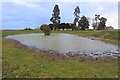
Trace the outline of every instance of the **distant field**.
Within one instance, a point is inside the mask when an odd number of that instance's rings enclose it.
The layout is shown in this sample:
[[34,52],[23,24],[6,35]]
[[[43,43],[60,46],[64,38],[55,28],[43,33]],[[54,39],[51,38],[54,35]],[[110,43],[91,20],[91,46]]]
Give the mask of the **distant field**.
[[[23,46],[14,40],[3,38],[2,47],[2,53],[3,55],[2,60],[3,71],[2,69],[3,78],[118,78],[118,60],[116,59],[110,58],[106,61],[87,61],[83,62],[74,60],[66,59],[60,59],[54,60],[57,58],[53,56],[49,57],[44,56],[44,53],[36,53],[32,51],[35,50],[27,47],[25,47]],[[69,33],[84,36],[89,37],[93,37],[103,39],[108,39],[108,41],[110,40],[114,43],[118,42],[118,31],[53,31],[53,33]],[[2,32],[2,36],[13,35],[19,34],[36,33],[41,33],[41,31],[31,31],[28,30],[24,31],[4,31]]]

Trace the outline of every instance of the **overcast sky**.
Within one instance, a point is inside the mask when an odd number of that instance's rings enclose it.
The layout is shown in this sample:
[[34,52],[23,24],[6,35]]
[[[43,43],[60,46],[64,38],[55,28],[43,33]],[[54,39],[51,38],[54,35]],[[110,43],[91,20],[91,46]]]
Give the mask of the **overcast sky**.
[[2,20],[1,18],[0,21],[2,21],[2,29],[23,29],[27,27],[34,28],[40,26],[42,24],[47,24],[51,23],[50,20],[51,16],[52,18],[53,9],[56,3],[57,5],[58,3],[60,10],[61,23],[64,22],[68,23],[66,22],[72,23],[74,18],[73,13],[76,6],[79,6],[81,12],[80,17],[84,15],[90,18],[90,22],[91,24],[93,17],[94,19],[95,14],[98,14],[102,16],[100,17],[104,17],[107,18],[107,26],[113,26],[114,28],[118,28],[118,2],[116,0],[112,1],[108,1],[104,2],[100,0],[100,1],[98,0],[97,2],[88,0],[84,0],[84,2],[79,0],[80,1],[70,0],[65,0],[64,2],[58,1],[59,2],[49,1],[44,2],[42,1],[34,1],[29,2],[24,0],[9,0],[11,1],[2,2],[2,6],[0,3],[0,11],[2,14],[0,17],[2,16]]

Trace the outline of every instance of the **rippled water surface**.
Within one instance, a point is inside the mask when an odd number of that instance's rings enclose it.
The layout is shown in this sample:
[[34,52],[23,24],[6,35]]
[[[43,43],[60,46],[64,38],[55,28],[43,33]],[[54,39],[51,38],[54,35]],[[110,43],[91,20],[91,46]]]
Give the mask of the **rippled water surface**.
[[71,52],[69,51],[75,52],[79,51],[86,52],[97,52],[95,51],[103,52],[107,51],[111,52],[109,51],[113,52],[117,50],[118,48],[117,46],[113,45],[111,45],[111,44],[96,40],[92,40],[88,38],[82,37],[75,35],[69,34],[57,33],[53,33],[49,36],[43,36],[45,35],[41,33],[39,34],[27,34],[15,35],[7,36],[6,38],[14,39],[17,40],[26,45],[34,47],[41,49],[56,50],[54,51],[65,52]]

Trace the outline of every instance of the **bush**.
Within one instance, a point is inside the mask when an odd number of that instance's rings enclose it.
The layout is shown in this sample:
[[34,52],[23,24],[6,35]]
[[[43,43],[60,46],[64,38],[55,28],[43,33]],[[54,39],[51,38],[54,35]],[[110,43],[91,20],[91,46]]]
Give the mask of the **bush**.
[[42,24],[40,28],[44,33],[46,35],[50,35],[51,31],[50,26],[49,26],[45,24],[43,26]]

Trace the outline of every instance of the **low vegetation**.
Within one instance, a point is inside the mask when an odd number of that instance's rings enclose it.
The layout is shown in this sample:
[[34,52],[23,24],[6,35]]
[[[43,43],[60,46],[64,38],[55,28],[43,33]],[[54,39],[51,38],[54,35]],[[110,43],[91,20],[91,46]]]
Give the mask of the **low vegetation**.
[[[35,50],[27,47],[14,40],[3,38],[3,43],[2,41],[3,46],[2,50],[3,50],[3,69],[2,73],[4,75],[1,77],[6,78],[118,78],[118,60],[116,59],[110,59],[107,61],[86,61],[84,62],[67,59],[64,59],[52,60],[48,58],[43,58],[41,55],[45,53],[37,53],[33,51]],[[68,33],[85,36],[88,37],[99,37],[103,39],[103,37],[106,39],[118,41],[118,39],[117,35],[118,31],[52,31],[55,33]],[[3,31],[2,34],[3,32],[2,36],[12,35],[19,34],[35,33],[39,33],[42,31],[37,31],[27,30],[25,31]],[[54,56],[50,58],[55,58]]]

